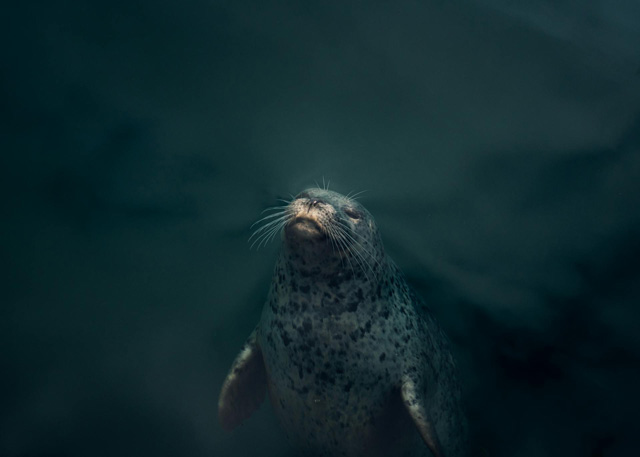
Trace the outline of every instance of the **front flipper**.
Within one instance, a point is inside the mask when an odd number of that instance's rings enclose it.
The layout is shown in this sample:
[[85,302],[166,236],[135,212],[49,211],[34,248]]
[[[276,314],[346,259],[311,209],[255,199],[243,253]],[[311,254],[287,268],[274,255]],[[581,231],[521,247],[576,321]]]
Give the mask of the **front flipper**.
[[424,403],[424,396],[417,390],[415,382],[406,375],[402,380],[401,396],[406,409],[416,426],[423,440],[435,457],[445,457],[433,424],[428,419],[426,409]]
[[248,339],[240,353],[236,358],[222,387],[218,404],[218,413],[221,424],[227,430],[233,430],[253,413],[260,406],[264,399],[266,391],[266,373],[261,350],[257,341],[256,329],[254,330]]

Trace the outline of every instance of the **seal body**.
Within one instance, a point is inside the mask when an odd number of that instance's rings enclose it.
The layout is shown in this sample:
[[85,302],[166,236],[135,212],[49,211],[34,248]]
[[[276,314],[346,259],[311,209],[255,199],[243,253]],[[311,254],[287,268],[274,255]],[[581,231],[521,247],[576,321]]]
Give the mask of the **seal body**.
[[223,387],[219,404],[220,420],[230,429],[256,409],[267,389],[275,412],[289,438],[305,455],[358,457],[371,456],[466,456],[466,422],[462,409],[454,362],[446,337],[430,312],[408,286],[401,272],[386,255],[372,216],[357,202],[325,189],[308,189],[292,201],[283,215],[283,248],[277,261],[269,294],[259,323],[235,363]]

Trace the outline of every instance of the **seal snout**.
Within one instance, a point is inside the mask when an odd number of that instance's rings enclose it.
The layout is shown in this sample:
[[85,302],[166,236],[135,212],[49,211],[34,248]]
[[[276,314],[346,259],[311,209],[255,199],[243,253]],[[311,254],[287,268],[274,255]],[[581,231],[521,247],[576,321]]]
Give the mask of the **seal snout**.
[[293,216],[290,221],[285,227],[285,233],[288,238],[311,240],[318,240],[326,238],[326,224],[329,219],[329,214],[333,211],[333,205],[323,198],[319,196],[305,194],[297,198],[291,205]]

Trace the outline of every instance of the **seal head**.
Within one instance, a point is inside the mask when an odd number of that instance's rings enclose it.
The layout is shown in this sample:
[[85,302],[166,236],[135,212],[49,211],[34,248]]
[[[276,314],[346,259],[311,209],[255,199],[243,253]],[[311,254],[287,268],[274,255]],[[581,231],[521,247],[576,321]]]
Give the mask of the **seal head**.
[[383,256],[382,242],[373,218],[361,204],[336,192],[317,188],[303,191],[289,204],[285,211],[288,218],[283,230],[284,252],[288,262],[295,268],[305,273],[321,277],[342,276],[346,270],[366,280],[370,276],[375,276],[377,268]]

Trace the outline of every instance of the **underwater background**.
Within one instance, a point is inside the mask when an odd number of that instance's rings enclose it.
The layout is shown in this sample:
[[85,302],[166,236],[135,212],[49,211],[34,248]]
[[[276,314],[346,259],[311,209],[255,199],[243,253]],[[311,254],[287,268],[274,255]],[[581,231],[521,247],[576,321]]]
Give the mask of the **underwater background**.
[[0,347],[0,457],[143,456],[293,456],[267,401],[240,429],[226,434],[217,422],[217,396],[231,362],[260,316],[279,242],[258,251],[249,249],[250,226],[265,208],[325,178],[337,192],[365,191],[360,200],[376,218],[387,250],[437,316],[455,346],[477,456],[640,456],[640,260],[640,3],[634,0],[321,2],[96,0],[4,2],[0,16],[0,185],[2,189]]

